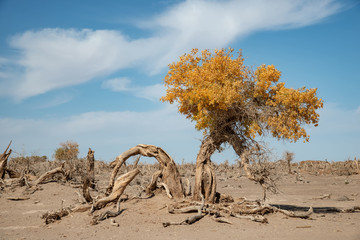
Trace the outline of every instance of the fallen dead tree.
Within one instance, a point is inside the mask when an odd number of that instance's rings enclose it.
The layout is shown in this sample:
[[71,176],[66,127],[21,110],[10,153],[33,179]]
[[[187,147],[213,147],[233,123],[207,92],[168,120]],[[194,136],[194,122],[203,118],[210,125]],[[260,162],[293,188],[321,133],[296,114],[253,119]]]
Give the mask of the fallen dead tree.
[[91,207],[91,205],[81,205],[79,206],[63,208],[59,209],[61,210],[54,211],[50,211],[45,213],[40,217],[45,220],[45,224],[49,224],[59,220],[64,217],[69,215],[71,213],[79,212],[83,212],[88,211]]
[[36,185],[42,184],[46,182],[45,181],[57,174],[59,173],[64,175],[65,174],[64,167],[64,163],[59,167],[58,167],[46,172],[37,179],[34,183]]
[[100,221],[104,220],[111,217],[115,217],[121,214],[120,203],[121,200],[120,197],[128,185],[141,171],[137,168],[136,168],[120,176],[115,182],[112,192],[109,196],[102,198],[96,202],[92,205],[86,204],[73,207],[63,208],[63,206],[60,210],[47,212],[48,213],[43,214],[42,218],[45,219],[45,225],[56,221],[74,212],[82,212],[90,210],[90,214],[93,214],[96,210],[100,210],[110,203],[117,201],[117,210],[114,212],[110,211],[106,211],[99,215],[94,215],[91,223],[92,225],[96,224]]

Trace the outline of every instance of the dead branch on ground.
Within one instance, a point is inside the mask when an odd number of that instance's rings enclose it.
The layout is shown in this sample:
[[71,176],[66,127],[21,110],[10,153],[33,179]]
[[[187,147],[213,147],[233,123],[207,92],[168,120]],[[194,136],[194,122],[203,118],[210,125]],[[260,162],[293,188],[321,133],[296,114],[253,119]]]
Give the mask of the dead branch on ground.
[[123,210],[120,209],[120,205],[121,199],[120,197],[117,202],[116,212],[110,211],[106,211],[102,213],[98,216],[94,216],[91,222],[92,225],[96,225],[99,221],[102,221],[109,218],[116,217],[121,214]]
[[63,206],[61,209],[54,211],[50,211],[45,213],[40,217],[43,219],[45,219],[45,224],[49,224],[59,220],[64,217],[69,215],[71,213],[80,212],[84,212],[90,209],[91,207],[91,205],[81,205],[79,206],[63,208]]
[[205,216],[202,212],[203,209],[205,204],[205,199],[203,195],[201,194],[202,201],[200,206],[197,207],[197,214],[194,215],[185,219],[184,221],[180,222],[164,222],[163,225],[165,227],[167,227],[171,225],[188,225],[192,224],[197,221],[204,217]]

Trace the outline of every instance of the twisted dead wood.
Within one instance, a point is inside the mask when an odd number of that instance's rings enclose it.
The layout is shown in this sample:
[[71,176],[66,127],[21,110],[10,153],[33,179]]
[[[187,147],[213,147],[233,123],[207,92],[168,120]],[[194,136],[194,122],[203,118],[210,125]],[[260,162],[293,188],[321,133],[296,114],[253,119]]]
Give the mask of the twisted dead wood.
[[147,188],[147,195],[156,187],[156,182],[157,178],[161,178],[161,181],[165,183],[168,187],[171,194],[174,198],[180,199],[184,197],[184,193],[182,185],[181,178],[175,163],[168,153],[161,148],[153,145],[140,144],[124,152],[116,158],[116,160],[109,165],[115,168],[112,171],[106,193],[110,194],[113,188],[115,178],[120,168],[130,156],[140,155],[148,157],[153,157],[159,162],[160,166],[160,172],[156,172],[153,176],[153,180],[152,181]]
[[10,144],[11,146],[12,141],[11,140],[7,147],[3,153],[3,154],[0,155],[0,179],[4,179],[5,178],[5,174],[7,169],[7,162],[10,155],[12,151],[12,149],[9,150]]
[[121,214],[123,210],[120,209],[120,205],[121,200],[120,196],[117,202],[116,212],[110,211],[106,211],[101,214],[98,216],[94,216],[94,217],[91,223],[93,225],[97,224],[100,221],[102,221],[109,218],[116,217]]
[[171,225],[188,225],[192,224],[197,221],[204,217],[205,216],[202,212],[203,209],[205,205],[205,199],[203,195],[201,194],[202,201],[200,206],[196,206],[197,212],[198,213],[194,215],[185,219],[184,221],[180,222],[163,222],[163,227],[167,227]]
[[35,181],[35,185],[43,184],[45,181],[46,180],[53,176],[54,176],[54,175],[59,173],[64,175],[65,174],[64,167],[64,162],[61,166],[51,170],[47,172],[42,175]]
[[93,212],[106,206],[108,203],[113,202],[119,199],[122,194],[127,186],[140,172],[141,171],[137,168],[136,168],[122,175],[117,179],[115,183],[112,191],[110,195],[99,200],[93,205],[91,212]]
[[71,207],[73,208],[68,207],[66,208],[62,208],[56,211],[50,211],[45,213],[40,217],[45,220],[45,224],[49,224],[62,219],[63,217],[67,216],[71,213],[80,212],[84,212],[90,209],[92,207],[89,205],[79,205],[81,206]]

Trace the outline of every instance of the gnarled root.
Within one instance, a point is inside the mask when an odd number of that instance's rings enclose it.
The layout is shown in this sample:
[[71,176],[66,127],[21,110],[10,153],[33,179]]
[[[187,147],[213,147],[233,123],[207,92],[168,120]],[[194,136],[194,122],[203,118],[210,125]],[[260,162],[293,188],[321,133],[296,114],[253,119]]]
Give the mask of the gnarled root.
[[[123,210],[120,209],[120,205],[121,199],[120,196],[117,202],[117,207],[115,212],[110,211],[106,211],[102,213],[98,216],[94,216],[91,223],[93,225],[97,224],[99,221],[103,221],[104,220],[112,217],[116,217],[121,214]],[[117,225],[118,227],[118,224]]]
[[202,200],[201,205],[196,207],[197,209],[197,214],[193,215],[194,216],[189,217],[183,221],[181,222],[164,222],[163,225],[165,227],[167,227],[171,225],[188,225],[192,224],[197,221],[204,217],[206,214],[204,215],[202,212],[203,209],[205,204],[205,199],[203,195],[201,193],[201,196]]

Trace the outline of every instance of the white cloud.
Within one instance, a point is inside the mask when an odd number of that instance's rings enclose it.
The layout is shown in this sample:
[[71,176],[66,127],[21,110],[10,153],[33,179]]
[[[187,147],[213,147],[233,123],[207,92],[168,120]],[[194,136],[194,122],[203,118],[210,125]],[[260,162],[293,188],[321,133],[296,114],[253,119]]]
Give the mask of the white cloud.
[[[0,148],[7,145],[9,141],[13,140],[12,148],[19,153],[25,147],[27,154],[34,153],[51,156],[60,143],[69,140],[78,141],[81,151],[81,156],[85,156],[88,146],[95,149],[97,158],[109,161],[127,149],[141,143],[156,145],[162,147],[167,151],[179,162],[183,157],[187,161],[195,161],[199,148],[202,134],[196,131],[193,124],[178,113],[175,106],[165,104],[164,108],[156,111],[144,112],[89,112],[68,117],[41,119],[0,118],[1,133]],[[278,142],[270,138],[265,139],[279,156],[286,150],[295,152],[296,160],[344,160],[349,157],[360,156],[360,150],[358,144],[360,140],[360,114],[358,109],[341,110],[335,105],[328,104],[321,113],[321,121],[318,128],[311,128],[307,130],[311,137],[309,143],[298,142],[294,144]],[[214,155],[212,159],[217,162],[237,159],[235,153],[230,149],[221,154]]]
[[103,88],[108,89],[115,92],[129,92],[135,96],[140,98],[144,98],[151,101],[159,101],[160,98],[165,95],[166,92],[165,87],[163,84],[157,84],[145,86],[131,86],[132,81],[128,78],[114,78],[116,79],[112,79],[104,81],[102,85]]
[[128,78],[114,78],[116,79],[111,79],[104,82],[103,81],[102,87],[106,89],[109,89],[116,92],[127,91],[129,90],[129,86],[131,82],[132,81]]
[[138,97],[144,98],[153,101],[159,101],[160,98],[166,94],[166,89],[164,85],[162,84],[156,84],[154,85],[146,86],[142,88],[138,88],[138,89],[134,91],[134,95]]
[[183,156],[190,160],[195,160],[200,142],[193,136],[198,136],[201,134],[196,132],[192,123],[179,114],[175,106],[167,105],[162,109],[156,111],[144,112],[89,112],[69,117],[37,119],[0,118],[0,125],[2,129],[0,143],[0,148],[5,145],[11,140],[13,140],[12,148],[16,153],[21,153],[24,147],[29,155],[34,152],[38,154],[51,156],[60,143],[68,140],[72,140],[79,143],[82,156],[85,156],[88,147],[94,148],[96,152],[96,157],[104,160],[109,161],[129,148],[141,143],[157,145],[164,148],[167,151],[180,160]]
[[142,68],[150,74],[158,73],[179,56],[194,47],[201,48],[218,48],[225,47],[237,38],[262,30],[300,27],[313,24],[341,10],[341,4],[332,0],[295,0],[291,1],[285,0],[269,1],[265,0],[223,1],[188,0],[174,5],[162,13],[140,24],[143,27],[152,28],[154,32],[150,38],[129,39],[119,31],[105,30],[45,29],[38,31],[28,31],[13,37],[10,42],[11,46],[19,52],[16,60],[0,60],[0,96],[11,97],[18,101],[56,89],[81,84],[95,78],[102,77],[126,68],[133,67]]

